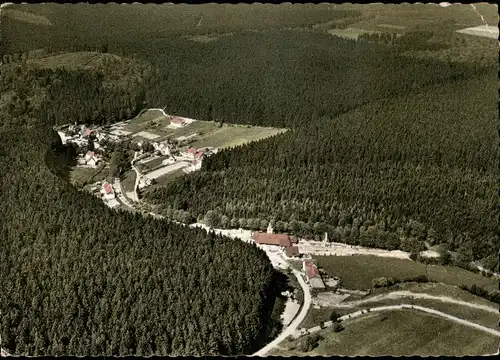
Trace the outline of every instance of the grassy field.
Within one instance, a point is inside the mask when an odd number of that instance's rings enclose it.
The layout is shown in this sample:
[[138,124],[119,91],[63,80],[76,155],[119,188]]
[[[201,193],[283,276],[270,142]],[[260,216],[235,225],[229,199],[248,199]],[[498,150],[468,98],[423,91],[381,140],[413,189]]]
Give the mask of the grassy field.
[[133,119],[125,126],[124,130],[132,132],[146,131],[151,127],[147,126],[152,122],[157,122],[162,125],[160,127],[166,126],[169,122],[167,118],[163,114],[161,111],[155,110],[145,110]]
[[[392,311],[377,313],[370,313],[361,317],[344,322],[345,329],[341,332],[335,333],[330,329],[319,331],[324,339],[320,341],[318,347],[311,351],[306,355],[324,356],[333,355],[356,356],[402,356],[406,355],[429,356],[436,356],[443,355],[454,356],[490,354],[496,352],[499,342],[497,337],[450,321],[433,315],[415,311],[403,310],[405,311]],[[298,351],[290,350],[298,341],[285,342],[274,352],[269,355],[304,355]]]
[[99,166],[99,167],[95,169],[91,168],[75,167],[71,169],[70,175],[70,179],[72,183],[79,187],[81,187],[86,183],[101,181],[105,179],[107,175],[107,170],[103,166]]
[[193,134],[198,134],[202,135],[210,132],[218,128],[216,122],[202,121],[198,120],[181,128],[175,130],[172,136],[174,139],[178,137],[185,136],[189,136]]
[[234,126],[225,124],[225,125],[205,134],[197,139],[191,145],[198,148],[209,146],[220,148],[232,147],[244,144],[252,141],[256,141],[261,139],[281,133],[287,130],[281,129],[258,127]]
[[136,174],[134,170],[128,170],[124,175],[120,182],[122,187],[122,191],[125,192],[132,192],[134,189],[135,184]]
[[358,36],[365,33],[370,33],[368,34],[377,33],[381,33],[380,29],[376,30],[368,30],[350,27],[349,28],[343,29],[334,29],[327,31],[332,35],[337,36],[348,39],[354,39],[354,40],[358,39]]
[[475,284],[489,290],[498,290],[498,283],[495,279],[486,277],[457,267],[450,267],[434,265],[427,265],[403,259],[387,258],[365,255],[356,255],[354,256],[313,256],[320,266],[331,276],[337,276],[342,279],[343,287],[350,289],[368,289],[372,287],[372,280],[379,277],[390,277],[402,280],[406,278],[422,275],[426,275],[430,281],[438,282],[456,286]]
[[[311,307],[306,317],[303,321],[299,326],[299,328],[304,328],[308,329],[316,326],[323,322],[329,321],[331,313],[335,310],[332,308],[322,308],[316,309]],[[341,312],[335,311],[339,314]]]
[[[175,129],[168,129],[169,120],[158,111],[152,110],[147,110],[127,124],[124,130],[135,133],[144,131],[161,136],[153,141],[162,141],[167,137],[173,139],[195,135],[192,138],[190,145],[199,148],[210,146],[220,148],[231,147],[262,139],[286,131],[286,129],[281,129],[262,127],[251,127],[229,124],[224,124],[221,126],[215,122],[198,120],[181,128]],[[159,123],[159,126],[148,126],[153,122]],[[142,138],[139,136],[134,136],[134,138]]]

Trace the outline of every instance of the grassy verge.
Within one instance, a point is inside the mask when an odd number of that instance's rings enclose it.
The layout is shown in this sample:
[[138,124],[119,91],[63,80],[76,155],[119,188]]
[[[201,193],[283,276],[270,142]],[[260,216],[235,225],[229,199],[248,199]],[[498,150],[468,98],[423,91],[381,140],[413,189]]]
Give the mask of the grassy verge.
[[321,308],[317,309],[315,308],[311,308],[308,313],[306,317],[300,325],[299,328],[304,328],[308,329],[316,326],[322,323],[330,320],[330,316],[334,309],[332,308]]
[[[374,356],[407,356],[411,355],[428,356],[446,355],[451,356],[494,354],[498,347],[498,338],[483,332],[433,315],[415,311],[403,310],[405,311],[392,311],[377,313],[370,313],[362,317],[344,322],[345,329],[341,332],[335,333],[329,328],[318,332],[324,338],[318,342],[318,346],[306,354],[320,356],[336,355],[353,356],[365,355]],[[272,355],[305,355],[293,349],[302,338],[291,342],[284,342]]]
[[450,267],[435,265],[427,265],[408,260],[379,257],[367,255],[355,255],[353,256],[313,256],[317,261],[319,266],[325,270],[330,276],[337,276],[341,278],[343,286],[348,289],[370,289],[372,286],[372,280],[381,277],[390,277],[401,280],[420,275],[426,275],[430,281],[457,286],[475,284],[489,290],[494,290],[498,289],[498,283],[495,279],[484,277],[478,274],[456,267]]
[[134,191],[135,182],[136,178],[136,174],[134,170],[130,170],[125,173],[120,182],[121,183],[122,191],[125,192],[130,192]]

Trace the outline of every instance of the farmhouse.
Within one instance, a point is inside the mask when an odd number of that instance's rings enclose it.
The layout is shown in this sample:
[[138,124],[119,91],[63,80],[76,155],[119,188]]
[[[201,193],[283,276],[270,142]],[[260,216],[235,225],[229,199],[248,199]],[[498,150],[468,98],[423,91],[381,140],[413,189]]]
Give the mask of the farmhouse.
[[272,245],[279,246],[285,248],[289,247],[298,242],[295,237],[290,236],[286,234],[276,234],[260,232],[253,232],[252,237],[255,241],[256,244],[267,245]]
[[115,198],[115,194],[113,189],[111,185],[109,183],[105,182],[104,182],[102,186],[104,194],[104,198],[107,200],[111,200]]
[[185,126],[186,124],[186,120],[180,117],[172,117],[170,121],[170,124],[171,126],[179,128]]
[[325,286],[318,269],[312,260],[304,260],[303,265],[303,270],[305,273],[310,286],[313,289],[323,289],[326,287]]
[[91,166],[94,167],[98,164],[99,160],[99,159],[98,155],[91,151],[88,151],[85,156],[85,160],[86,164]]

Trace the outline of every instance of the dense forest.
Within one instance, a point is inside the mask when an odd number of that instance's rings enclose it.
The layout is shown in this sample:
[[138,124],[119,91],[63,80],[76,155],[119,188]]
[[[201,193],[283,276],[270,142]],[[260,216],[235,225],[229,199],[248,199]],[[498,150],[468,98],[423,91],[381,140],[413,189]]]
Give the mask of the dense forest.
[[[147,199],[169,213],[182,209],[214,226],[264,229],[271,220],[277,231],[318,238],[327,232],[330,240],[414,252],[434,244],[443,244],[458,254],[457,262],[465,264],[476,259],[492,270],[497,264],[496,182],[497,152],[497,49],[485,55],[482,62],[443,62],[431,57],[417,59],[404,55],[414,43],[403,36],[404,46],[388,46],[378,42],[344,40],[309,28],[313,25],[360,14],[318,10],[304,5],[302,12],[247,9],[235,16],[217,15],[217,5],[206,17],[193,8],[168,13],[149,6],[136,15],[122,7],[75,7],[48,5],[37,8],[37,16],[20,22],[21,13],[1,20],[5,35],[1,41],[0,106],[0,203],[0,281],[4,290],[0,294],[2,348],[13,354],[169,355],[248,354],[265,339],[269,314],[283,283],[261,250],[200,230],[192,230],[149,218],[108,209],[102,202],[71,187],[66,179],[68,150],[62,147],[51,125],[76,122],[107,124],[132,117],[145,107],[166,107],[166,112],[207,120],[290,128],[287,133],[222,151],[203,162],[202,170],[176,179],[168,187],[149,193]],[[91,51],[104,61],[85,67],[47,67],[34,60],[53,60],[53,52],[83,51],[72,62]],[[205,41],[185,36],[210,34],[215,40]],[[159,31],[161,22],[169,22],[169,31]],[[414,50],[429,49],[420,43]]]
[[[135,75],[124,73],[126,87],[103,86],[104,78],[112,73],[112,64],[120,64],[125,60],[108,59],[94,72],[57,70],[58,80],[50,86],[37,117],[49,122],[67,123],[68,119],[98,123],[108,123],[128,118],[144,107],[165,107],[167,112],[200,119],[290,128],[289,132],[260,142],[223,151],[204,162],[202,171],[178,179],[167,187],[147,194],[146,200],[162,207],[167,215],[176,210],[184,210],[199,220],[208,218],[212,225],[262,229],[272,220],[278,230],[315,238],[328,231],[330,239],[369,246],[417,251],[429,244],[446,244],[450,251],[458,251],[457,263],[464,265],[473,260],[480,260],[490,269],[497,265],[493,211],[495,204],[493,172],[496,156],[494,125],[497,111],[495,86],[497,59],[494,51],[483,50],[482,61],[443,62],[431,57],[418,59],[407,56],[408,50],[421,50],[426,39],[433,38],[431,47],[469,46],[472,40],[468,37],[464,46],[456,33],[451,40],[444,34],[452,28],[454,22],[446,21],[438,26],[435,34],[430,26],[407,32],[395,47],[375,42],[347,40],[331,36],[323,32],[288,30],[239,31],[215,38],[209,42],[192,41],[168,32],[144,41],[115,42],[100,50],[125,54],[134,58]],[[45,80],[50,72],[46,68],[36,70]],[[70,16],[68,9],[57,8]],[[137,34],[147,35],[149,28]],[[443,46],[434,46],[440,38]]]
[[[164,221],[109,209],[99,200],[72,187],[67,180],[69,153],[51,127],[56,116],[39,119],[35,117],[46,101],[54,105],[53,91],[64,91],[61,84],[77,82],[87,91],[77,91],[78,87],[67,87],[67,91],[88,100],[94,90],[95,102],[102,99],[102,80],[91,74],[45,70],[41,73],[16,65],[3,65],[0,77],[2,91],[0,141],[0,165],[2,169],[0,185],[0,238],[2,250],[0,254],[0,300],[2,348],[15,355],[180,355],[239,354],[251,353],[267,339],[275,297],[280,294],[285,282],[272,267],[264,252],[254,246],[209,233],[200,229],[190,229]],[[106,119],[107,111],[115,111],[113,107],[101,109]],[[62,96],[60,100],[63,104],[72,99]]]

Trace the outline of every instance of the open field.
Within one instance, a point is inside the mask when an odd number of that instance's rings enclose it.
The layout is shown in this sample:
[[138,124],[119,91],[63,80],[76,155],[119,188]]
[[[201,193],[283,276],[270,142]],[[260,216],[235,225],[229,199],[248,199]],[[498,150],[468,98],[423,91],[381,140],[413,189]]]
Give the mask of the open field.
[[[497,337],[430,314],[407,310],[387,311],[377,313],[370,313],[361,317],[343,322],[345,329],[341,332],[335,333],[329,328],[318,332],[324,339],[319,341],[318,347],[306,354],[319,356],[336,355],[354,356],[359,355],[384,356],[400,356],[409,355],[432,356],[444,355],[455,356],[491,354],[497,351],[499,342]],[[269,355],[300,355],[305,353],[287,349],[296,344],[301,339],[291,342],[285,342],[281,344],[280,349]]]
[[47,17],[29,12],[12,9],[2,9],[2,15],[18,21],[37,25],[48,26],[53,26],[53,24]]
[[[320,324],[321,322],[328,321],[331,313],[334,309],[340,315],[375,306],[394,305],[411,302],[414,304],[438,310],[488,327],[495,328],[500,320],[500,314],[497,310],[499,305],[472,294],[457,287],[449,285],[437,283],[418,283],[413,282],[397,284],[388,288],[377,288],[372,290],[369,296],[360,299],[349,297],[337,306],[337,302],[334,298],[329,299],[327,291],[316,296],[322,296],[324,305],[319,309],[312,308],[308,314],[301,327],[311,328]],[[423,294],[435,297],[444,297],[468,303],[471,306],[455,303],[442,301],[438,299],[425,299],[408,296],[400,296],[402,292],[418,295]]]
[[[299,328],[304,328],[308,329],[316,326],[323,322],[330,321],[330,316],[334,310],[333,308],[320,308],[318,309],[311,307],[304,321],[300,324]],[[340,314],[337,310],[336,312]]]
[[371,34],[375,33],[379,33],[382,31],[372,30],[367,30],[351,27],[349,27],[345,29],[333,29],[328,31],[328,33],[332,35],[341,37],[343,38],[357,40],[359,36],[359,35],[367,33]]
[[390,277],[402,280],[406,278],[413,277],[420,275],[426,275],[430,281],[443,283],[456,286],[475,284],[488,290],[494,290],[498,289],[498,282],[493,278],[488,278],[478,274],[456,267],[450,267],[435,265],[426,265],[408,260],[389,258],[383,258],[367,255],[355,255],[353,256],[313,256],[320,266],[331,276],[339,276],[342,280],[342,286],[349,289],[368,289],[372,287],[372,280],[379,277]]
[[499,30],[498,26],[492,26],[483,25],[479,26],[457,30],[458,33],[461,33],[485,37],[493,39],[497,39],[499,35]]
[[148,125],[152,122],[156,122],[165,126],[166,126],[169,122],[166,116],[164,116],[162,112],[158,110],[149,110],[149,109],[142,112],[128,123],[123,130],[129,131],[134,133],[142,131],[147,129]]
[[140,161],[137,165],[136,165],[140,172],[142,173],[146,173],[159,166],[161,166],[163,161],[169,158],[169,156],[164,155],[166,156],[160,156],[156,157],[149,161],[141,163]]
[[134,170],[130,169],[132,170],[127,171],[124,175],[120,182],[122,187],[122,191],[125,193],[133,192],[135,183],[136,178],[136,174]]
[[[256,127],[226,124],[221,125],[211,121],[203,121],[197,120],[183,127],[175,129],[169,129],[165,127],[169,125],[170,120],[159,111],[155,110],[147,110],[132,120],[125,126],[124,130],[133,132],[132,137],[139,137],[151,141],[159,141],[167,137],[173,139],[182,138],[180,140],[188,138],[191,140],[190,145],[199,148],[209,146],[219,148],[231,147],[262,139],[286,131],[286,129],[281,129],[266,127]],[[154,121],[158,126],[150,126]]]
[[251,127],[227,125],[223,125],[223,126],[205,134],[193,142],[192,146],[199,148],[209,146],[220,148],[232,147],[244,144],[253,141],[257,141],[261,139],[275,135],[286,131],[285,129],[281,129],[260,127]]
[[187,174],[183,171],[183,168],[181,168],[173,171],[165,175],[156,178],[156,184],[153,184],[142,190],[144,194],[150,192],[159,187],[166,186],[176,179],[177,178]]
[[105,179],[107,175],[107,171],[104,166],[100,166],[96,168],[73,167],[70,173],[70,178],[72,183],[78,187],[80,187],[85,183],[101,181]]
[[171,165],[168,165],[151,172],[146,175],[149,179],[154,179],[159,178],[168,174],[172,173],[189,165],[187,162],[183,161],[179,161]]

